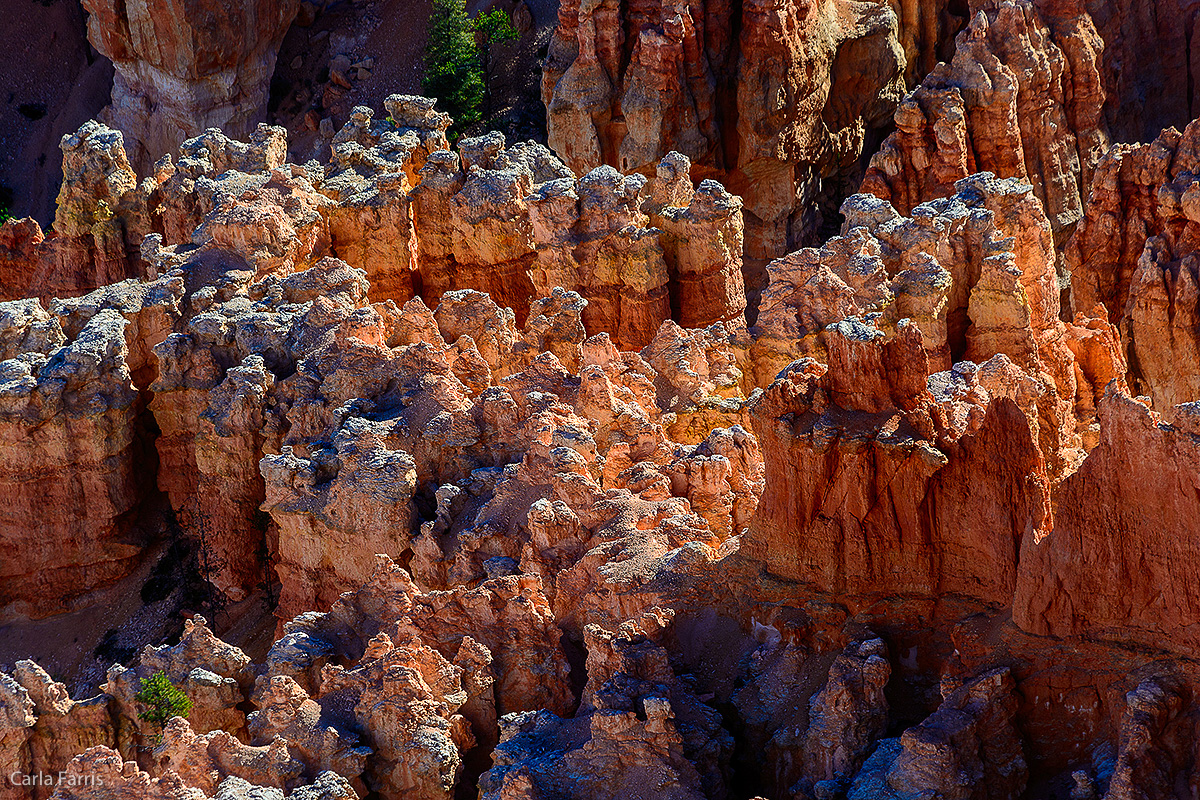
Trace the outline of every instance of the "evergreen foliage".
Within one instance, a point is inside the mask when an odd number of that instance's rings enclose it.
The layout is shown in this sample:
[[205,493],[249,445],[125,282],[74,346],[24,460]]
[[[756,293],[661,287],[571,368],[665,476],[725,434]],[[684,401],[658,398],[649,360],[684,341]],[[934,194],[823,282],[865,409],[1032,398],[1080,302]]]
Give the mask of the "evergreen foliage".
[[159,670],[150,677],[140,679],[140,690],[135,695],[135,699],[147,707],[139,713],[139,718],[152,723],[161,728],[167,721],[176,716],[187,717],[192,707],[192,702],[183,691],[173,685],[165,673]]
[[483,119],[488,98],[488,82],[491,68],[490,49],[493,44],[518,38],[507,13],[497,9],[478,15],[473,21],[466,13],[465,0],[433,0],[425,54],[425,69],[421,84],[425,95],[438,99],[440,108],[450,114],[455,121],[451,134],[456,136]]

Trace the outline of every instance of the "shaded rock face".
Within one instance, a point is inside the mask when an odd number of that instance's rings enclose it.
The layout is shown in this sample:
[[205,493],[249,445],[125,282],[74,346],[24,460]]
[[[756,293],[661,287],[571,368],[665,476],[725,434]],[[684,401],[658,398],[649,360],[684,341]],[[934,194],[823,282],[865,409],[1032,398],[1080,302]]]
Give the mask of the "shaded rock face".
[[[1196,115],[1197,99],[1195,80],[1197,67],[1190,48],[1187,21],[1195,19],[1195,4],[1186,1],[1150,6],[1140,0],[1126,0],[1118,3],[1101,5],[1083,4],[1104,42],[1102,73],[1106,98],[1104,110],[1108,126],[1116,142],[1150,141],[1164,128],[1184,125]],[[1048,18],[1077,14],[1077,3],[1051,0],[1039,4]],[[1139,59],[1139,69],[1131,71],[1123,68],[1130,58]],[[1167,20],[1185,20],[1183,28]]]
[[1200,127],[1193,122],[1181,133],[1172,128],[1164,131],[1152,143],[1116,146],[1106,153],[1097,168],[1083,218],[1065,250],[1064,261],[1072,273],[1072,290],[1076,308],[1104,306],[1121,331],[1130,366],[1130,387],[1150,397],[1156,410],[1167,412],[1173,405],[1193,401],[1200,393],[1197,377],[1200,361],[1195,333],[1197,314],[1192,286],[1197,282],[1194,239],[1200,230],[1195,221]]
[[126,319],[109,308],[93,316],[69,341],[58,318],[51,316],[34,300],[0,303],[4,325],[0,421],[7,443],[0,458],[0,486],[7,501],[0,516],[0,545],[7,551],[0,570],[0,606],[4,617],[25,616],[40,617],[68,610],[77,597],[129,574],[142,550],[131,519],[145,491],[137,432],[138,395],[127,364]]
[[855,778],[847,795],[854,800],[932,796],[951,798],[994,798],[1005,800],[1020,797],[1025,790],[1028,772],[1023,756],[1019,735],[1013,724],[1016,705],[1013,680],[1005,668],[988,673],[948,693],[939,709],[919,725],[908,729],[897,739],[883,740]]
[[611,798],[635,796],[643,792],[646,780],[654,780],[656,796],[675,798],[726,797],[727,765],[733,739],[721,727],[718,712],[699,701],[692,690],[672,673],[666,649],[656,643],[671,620],[671,613],[655,607],[612,632],[593,625],[586,630],[588,682],[580,708],[573,719],[563,720],[545,711],[510,715],[502,720],[494,767],[480,779],[481,798],[548,795],[570,798]]
[[[922,70],[918,87],[895,109],[895,130],[872,158],[862,188],[892,201],[901,212],[934,198],[952,195],[954,180],[984,170],[1029,181],[1043,203],[1060,249],[1082,218],[1098,165],[1112,142],[1150,141],[1171,125],[1182,127],[1193,117],[1195,73],[1186,32],[1165,19],[1190,20],[1195,12],[1190,3],[1151,7],[1135,0],[1100,5],[1056,0],[993,2],[972,3],[969,24],[956,38],[952,56]],[[1138,70],[1126,70],[1130,57],[1138,61]]]
[[551,147],[580,175],[602,164],[649,175],[667,151],[677,150],[695,162],[695,177],[719,177],[746,200],[747,283],[751,306],[766,282],[760,267],[818,231],[822,212],[834,214],[840,185],[849,185],[873,131],[886,125],[904,90],[905,49],[930,49],[928,22],[937,28],[937,11],[914,7],[903,12],[907,24],[924,14],[926,26],[919,34],[910,30],[900,45],[901,20],[887,3],[700,2],[681,4],[563,3],[541,81]]
[[772,640],[759,646],[750,657],[748,681],[731,696],[745,727],[740,733],[745,742],[742,771],[758,776],[757,789],[769,795],[818,796],[844,790],[886,730],[889,708],[883,693],[891,672],[886,644],[878,638],[851,643],[841,653],[815,654],[794,643]]
[[47,238],[34,219],[10,220],[0,226],[0,298],[9,299],[37,296],[48,302],[50,298],[71,296],[141,274],[140,245],[149,230],[148,204],[149,184],[140,184],[126,156],[122,133],[92,120],[61,140],[64,180],[58,196],[53,235]]
[[87,36],[99,52],[111,59],[116,68],[111,105],[101,114],[106,122],[126,134],[135,166],[143,169],[190,138],[213,126],[236,138],[247,136],[265,117],[269,86],[279,46],[300,5],[299,0],[241,1],[234,3],[183,2],[160,6],[128,4],[119,0],[90,0],[83,5],[90,15]]
[[[1192,650],[1197,645],[1189,615],[1191,583],[1175,579],[1175,565],[1188,563],[1190,540],[1178,535],[1193,512],[1197,427],[1195,403],[1182,404],[1159,414],[1120,392],[1110,390],[1101,404],[1101,442],[1089,457],[1059,489],[1059,512],[1053,534],[1040,542],[1027,542],[1021,552],[1023,566],[1014,607],[1014,619],[1024,628],[1039,634],[1085,635],[1151,643],[1168,639]],[[1155,508],[1154,515],[1132,512],[1138,508]],[[1151,469],[1130,468],[1139,464],[1162,465]]]

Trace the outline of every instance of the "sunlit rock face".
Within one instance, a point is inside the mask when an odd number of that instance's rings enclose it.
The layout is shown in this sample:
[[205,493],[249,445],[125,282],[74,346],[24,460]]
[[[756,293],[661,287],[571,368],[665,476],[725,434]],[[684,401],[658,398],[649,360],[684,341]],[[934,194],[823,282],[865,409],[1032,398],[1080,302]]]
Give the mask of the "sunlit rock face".
[[622,171],[652,175],[659,160],[673,149],[693,160],[692,178],[716,177],[745,199],[746,290],[752,307],[766,284],[763,264],[810,240],[832,219],[842,196],[853,192],[861,175],[859,160],[876,130],[886,127],[905,90],[906,50],[928,49],[928,24],[922,29],[915,18],[924,15],[936,30],[938,15],[934,9],[906,10],[901,19],[889,4],[771,0],[738,3],[696,0],[684,4],[640,3],[627,8],[615,2],[581,3],[563,2],[542,77],[542,100],[546,103],[550,145],[579,175],[605,163]]
[[248,136],[265,117],[270,83],[279,47],[299,8],[300,0],[239,0],[233,3],[202,2],[128,3],[123,0],[89,0],[83,4],[89,14],[88,37],[94,47],[113,62],[116,69],[111,105],[102,113],[105,122],[125,134],[133,164],[144,171],[161,156],[174,150],[185,140],[213,127],[239,139]]

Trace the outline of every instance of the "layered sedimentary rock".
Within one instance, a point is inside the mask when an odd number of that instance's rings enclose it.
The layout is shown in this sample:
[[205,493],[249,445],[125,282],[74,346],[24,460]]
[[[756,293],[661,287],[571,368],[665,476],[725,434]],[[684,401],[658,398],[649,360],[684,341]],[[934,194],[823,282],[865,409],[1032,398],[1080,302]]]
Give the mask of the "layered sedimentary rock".
[[614,798],[640,795],[649,781],[657,796],[667,798],[723,797],[726,793],[727,767],[733,739],[721,728],[719,714],[699,701],[686,684],[678,680],[669,664],[667,652],[658,642],[672,615],[656,607],[611,632],[594,625],[586,629],[588,680],[579,711],[567,721],[545,710],[509,716],[502,720],[500,742],[494,753],[495,766],[480,779],[482,798],[550,795],[568,798]]
[[1130,367],[1130,386],[1138,393],[1150,396],[1157,411],[1166,412],[1173,406],[1200,398],[1200,349],[1196,337],[1198,314],[1195,298],[1198,275],[1195,251],[1200,218],[1196,175],[1200,167],[1200,125],[1192,123],[1181,133],[1169,128],[1151,143],[1113,146],[1098,165],[1083,219],[1064,252],[1064,261],[1072,273],[1072,293],[1077,309],[1103,305],[1120,328]]
[[[1197,66],[1192,56],[1187,24],[1181,27],[1176,22],[1194,18],[1194,8],[1187,2],[1169,2],[1164,5],[1149,6],[1139,0],[1123,0],[1104,6],[1084,5],[1103,41],[1101,72],[1105,96],[1104,115],[1115,141],[1126,142],[1149,141],[1165,128],[1184,125],[1194,117],[1197,99],[1195,81]],[[1080,6],[1068,0],[1040,0],[1039,5],[1048,19],[1073,17],[1080,12]],[[1131,71],[1124,66],[1136,62],[1139,68]]]
[[[104,746],[96,746],[80,754],[69,764],[51,797],[55,800],[94,800],[101,797],[125,799],[144,798],[151,800],[203,800],[210,797],[231,800],[248,797],[277,798],[291,800],[351,800],[359,796],[351,785],[334,773],[325,772],[309,783],[301,783],[285,795],[269,778],[264,784],[252,783],[236,774],[240,769],[228,770],[224,763],[210,775],[194,776],[196,764],[189,764],[183,775],[173,769],[164,769],[160,775],[153,775],[139,768],[138,763],[123,760],[120,754]],[[261,765],[254,765],[248,770],[251,774],[263,772]]]
[[1014,608],[1014,620],[1034,633],[1062,636],[1085,635],[1157,644],[1166,641],[1193,652],[1199,642],[1189,609],[1195,604],[1191,585],[1177,571],[1191,559],[1189,537],[1181,535],[1193,510],[1198,427],[1196,403],[1181,404],[1159,414],[1113,387],[1100,404],[1101,439],[1077,472],[1063,483],[1057,496],[1059,510],[1053,534],[1040,542],[1027,541],[1021,549],[1022,568]]
[[114,310],[100,310],[68,340],[59,319],[48,314],[34,299],[0,304],[3,383],[0,419],[6,444],[0,457],[0,486],[7,501],[0,515],[0,543],[7,553],[0,568],[0,605],[4,616],[42,616],[65,611],[78,596],[123,577],[135,566],[141,550],[130,523],[144,492],[146,475],[139,472],[138,397],[127,363],[126,320]]
[[886,729],[889,708],[883,692],[891,673],[886,644],[878,638],[852,643],[842,653],[814,654],[792,642],[768,641],[756,649],[751,657],[748,681],[731,697],[744,723],[746,769],[758,776],[758,789],[770,795],[821,796],[844,791]]
[[[70,698],[64,685],[57,682],[36,663],[26,660],[17,663],[12,677],[27,693],[37,720],[28,728],[28,763],[19,771],[15,763],[8,773],[9,786],[13,786],[12,774],[60,774],[77,754],[94,745],[112,745],[113,729],[106,700],[102,695],[79,702]],[[32,791],[35,798],[46,798],[53,792],[53,786],[39,786]]]
[[1018,178],[1032,185],[1060,244],[1083,216],[1083,202],[1096,165],[1108,144],[1108,129],[1102,112],[1105,99],[1100,61],[1104,46],[1090,16],[1081,9],[1056,9],[1048,17],[1040,4],[1024,0],[1016,3],[984,3],[957,38],[953,58],[936,66],[895,112],[896,129],[873,157],[861,189],[888,200],[903,214],[925,201],[954,194],[956,182],[976,172],[989,171],[1003,178]]
[[431,154],[451,149],[445,133],[451,121],[448,115],[435,112],[432,100],[396,95],[386,99],[387,119],[373,124],[371,109],[356,107],[349,122],[332,140],[332,160],[319,189],[338,203],[325,209],[333,245],[341,257],[367,273],[376,299],[391,298],[401,302],[416,293],[414,275],[418,270],[418,245],[414,229],[411,190],[420,181],[419,173]]
[[671,316],[692,328],[740,316],[745,307],[741,275],[743,226],[740,201],[715,183],[693,191],[662,192],[662,178],[649,181],[637,174],[625,176],[611,168],[598,167],[576,180],[570,169],[543,147],[528,142],[505,147],[504,136],[495,133],[459,142],[459,155],[435,154],[422,170],[422,181],[413,191],[414,217],[420,249],[421,294],[432,306],[446,290],[468,288],[488,292],[497,304],[513,308],[522,323],[531,297],[548,296],[556,286],[577,291],[589,302],[583,319],[589,333],[608,332],[621,347],[645,346],[664,317]]
[[269,87],[279,46],[300,5],[299,0],[277,0],[228,4],[192,3],[163,6],[129,5],[118,0],[89,0],[84,7],[89,13],[88,37],[94,47],[113,62],[116,69],[111,105],[101,114],[107,123],[127,134],[134,164],[143,169],[187,139],[213,126],[236,138],[248,135],[265,116]]
[[1011,676],[1007,669],[997,669],[950,691],[937,711],[917,726],[908,729],[897,739],[883,740],[855,778],[847,796],[853,800],[902,798],[923,794],[960,800],[981,799],[1012,800],[1023,795],[1029,771],[1022,755],[1020,737],[1013,723],[1017,701]]
[[[273,413],[276,375],[293,371],[300,356],[322,343],[318,331],[310,331],[305,323],[313,321],[322,333],[341,324],[352,330],[376,327],[376,340],[382,325],[377,313],[357,321],[352,313],[365,299],[366,283],[360,273],[331,258],[308,270],[274,281],[275,298],[262,283],[256,285],[263,293],[256,309],[245,290],[253,272],[231,270],[227,274],[226,295],[209,296],[217,303],[192,317],[183,332],[171,334],[154,349],[161,368],[151,406],[162,432],[157,444],[163,467],[159,483],[183,518],[183,523],[200,537],[213,583],[230,598],[238,599],[263,579],[264,524],[256,514],[266,492],[257,466],[268,440],[278,441],[279,413]],[[303,305],[288,304],[299,295],[309,302]],[[193,261],[183,271],[204,267]]]
[[0,296],[4,299],[66,297],[141,274],[139,249],[143,238],[150,230],[148,196],[153,182],[140,182],[126,155],[122,133],[92,120],[62,139],[64,181],[59,194],[53,230],[48,237],[34,219],[9,220],[0,226]]
[[[485,683],[493,706],[492,723],[497,708],[503,713],[546,707],[565,714],[571,705],[567,663],[553,615],[537,578],[529,575],[492,578],[473,589],[462,588],[422,593],[407,572],[385,556],[379,555],[369,580],[338,600],[330,611],[320,616],[301,615],[284,627],[291,636],[302,635],[311,642],[324,642],[323,649],[357,658],[365,640],[379,632],[400,639],[415,635],[450,659],[482,657],[483,674],[492,676]],[[324,677],[313,674],[303,679],[305,669],[294,663],[273,672],[306,681],[311,688],[324,683]],[[481,651],[467,640],[484,645]]]
[[[895,111],[896,129],[873,158],[862,188],[894,202],[902,211],[933,198],[951,194],[954,180],[984,169],[1005,177],[1019,177],[1031,183],[1045,206],[1060,248],[1080,220],[1109,141],[1132,142],[1153,140],[1164,127],[1185,125],[1193,116],[1195,67],[1188,50],[1188,34],[1166,19],[1190,19],[1191,11],[1177,5],[1149,7],[1135,0],[1098,6],[1057,0],[973,3],[968,27],[957,36],[952,56],[921,71],[926,77]],[[1137,62],[1139,69],[1129,70],[1124,65]],[[1075,307],[1089,313],[1090,304]]]
[[751,301],[766,284],[760,265],[815,233],[821,224],[820,204],[835,205],[859,168],[857,163],[875,129],[885,126],[905,88],[906,50],[932,50],[939,17],[936,8],[905,8],[905,46],[900,43],[901,19],[884,3],[845,3],[829,0],[807,5],[790,2],[644,4],[627,9],[612,3],[563,2],[542,77],[542,99],[546,103],[550,145],[580,175],[602,164],[649,175],[667,151],[677,150],[697,163],[696,177],[719,176],[746,200],[746,251]]
[[[739,200],[711,181],[693,187],[684,155],[659,158],[649,179],[602,166],[577,179],[545,149],[484,135],[444,149],[446,120],[422,100],[395,96],[384,122],[356,110],[329,166],[286,164],[283,132],[261,125],[244,144],[211,130],[185,144],[143,187],[155,231],[139,250],[144,275],[50,304],[10,303],[0,337],[15,386],[36,399],[66,362],[103,376],[103,392],[62,388],[92,416],[131,404],[106,425],[136,432],[143,401],[157,420],[158,479],[185,533],[198,541],[202,574],[228,599],[278,596],[279,638],[258,665],[195,617],[176,646],[147,648],[131,666],[115,665],[100,698],[72,702],[50,674],[29,663],[0,680],[0,759],[8,769],[60,768],[83,748],[68,774],[103,776],[108,795],[60,785],[59,797],[430,797],[730,796],[1015,798],[1030,790],[1130,797],[1194,783],[1194,652],[1187,548],[1197,432],[1190,404],[1156,414],[1124,390],[1127,310],[1061,318],[1055,227],[1036,188],[985,174],[958,180],[948,196],[900,211],[868,194],[847,201],[842,235],[771,262],[757,324],[747,330],[738,259],[746,231]],[[1138,198],[1129,228],[1160,226],[1180,261],[1188,257],[1187,223],[1162,211],[1190,176],[1188,137],[1165,135],[1178,170],[1123,178]],[[139,681],[160,669],[194,701],[190,715],[159,728],[140,718]],[[32,399],[13,418],[13,442],[71,415],[31,416]],[[1015,4],[983,11],[989,26],[1029,10]],[[102,504],[87,523],[119,528]],[[1122,149],[1112,157],[1119,177],[1134,163]],[[975,38],[975,59],[1003,41]],[[65,472],[76,463],[37,454]],[[1045,33],[1026,15],[1028,39]]]
[[141,689],[141,680],[161,671],[174,684],[187,694],[192,703],[189,719],[199,734],[221,729],[231,735],[244,737],[245,715],[237,709],[253,680],[250,660],[241,649],[226,643],[216,637],[202,616],[186,621],[180,641],[176,645],[144,648],[135,667],[127,668],[115,663],[109,670],[104,690],[116,712],[116,747],[130,758],[139,747],[154,743],[159,732],[139,714],[143,708],[135,696]]
[[[897,215],[890,205],[858,196],[847,202],[845,233],[818,251],[803,251],[771,265],[772,283],[762,305],[754,352],[760,382],[767,382],[781,363],[798,356],[758,402],[755,425],[770,477],[748,545],[781,574],[838,592],[964,593],[1000,605],[1011,600],[1021,542],[1041,539],[1051,530],[1050,489],[1075,466],[1096,435],[1095,398],[1124,371],[1114,331],[1102,320],[1061,323],[1050,228],[1028,186],[980,177],[960,182],[956,196],[917,207],[910,220]],[[963,515],[982,513],[978,524],[962,525]],[[943,372],[938,368],[964,356],[969,359]],[[969,556],[978,550],[990,554],[985,561]],[[941,585],[941,569],[956,585]]]
[[[4,712],[0,720],[0,767],[4,768],[7,775],[18,774],[29,774],[32,769],[28,743],[37,720],[33,701],[24,687],[9,675],[0,672],[0,711]],[[22,800],[33,793],[9,782],[0,786],[0,796],[6,800]]]

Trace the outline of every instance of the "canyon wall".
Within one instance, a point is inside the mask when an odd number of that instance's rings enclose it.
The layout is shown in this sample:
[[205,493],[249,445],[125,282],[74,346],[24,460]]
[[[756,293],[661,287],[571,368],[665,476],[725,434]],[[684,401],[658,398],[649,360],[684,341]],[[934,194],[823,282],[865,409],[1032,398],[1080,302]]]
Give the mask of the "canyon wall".
[[[932,51],[928,28],[901,34],[898,14],[886,3],[845,3],[831,0],[805,5],[788,2],[722,3],[697,0],[685,4],[647,3],[626,9],[622,4],[563,2],[543,73],[542,94],[547,108],[549,144],[577,174],[606,164],[624,171],[652,175],[659,160],[674,149],[694,161],[694,178],[716,177],[745,200],[747,291],[752,307],[766,282],[762,269],[765,262],[812,238],[822,226],[822,214],[836,214],[838,187],[857,180],[858,162],[876,131],[886,126],[905,89],[906,49]],[[937,29],[937,13],[909,10],[903,17],[924,16]]]
[[88,37],[93,46],[116,66],[111,103],[100,115],[104,122],[126,134],[133,163],[143,172],[163,155],[174,151],[183,141],[213,127],[237,138],[245,137],[265,118],[269,87],[279,47],[300,6],[299,0],[241,0],[231,3],[173,1],[159,4],[127,3],[122,0],[88,0],[82,4],[89,14]]

